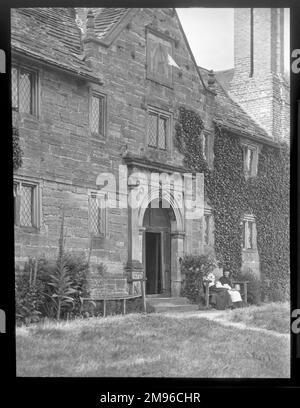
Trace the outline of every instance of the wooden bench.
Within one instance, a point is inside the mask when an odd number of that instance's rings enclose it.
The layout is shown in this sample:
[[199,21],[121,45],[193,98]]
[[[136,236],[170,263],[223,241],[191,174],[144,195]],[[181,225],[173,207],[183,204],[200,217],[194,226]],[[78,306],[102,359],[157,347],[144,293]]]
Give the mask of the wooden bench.
[[[243,285],[243,290],[241,290],[241,296],[245,304],[247,304],[247,293],[248,295],[247,288],[247,283],[248,285],[249,281],[232,281],[232,285],[234,288],[234,285]],[[209,295],[210,297],[209,288],[209,282],[207,281],[208,282],[203,282],[203,283],[205,287],[205,304],[208,309],[209,306]]]
[[132,279],[128,280],[128,283],[139,282],[141,282],[141,294],[137,294],[120,296],[115,296],[113,295],[109,296],[105,296],[94,298],[82,298],[82,302],[87,301],[103,301],[103,317],[106,317],[106,308],[107,302],[115,300],[121,300],[122,302],[122,314],[126,315],[126,301],[128,300],[142,297],[143,305],[143,311],[146,312],[146,308],[145,289],[145,283],[146,279],[144,278],[141,278],[137,279]]

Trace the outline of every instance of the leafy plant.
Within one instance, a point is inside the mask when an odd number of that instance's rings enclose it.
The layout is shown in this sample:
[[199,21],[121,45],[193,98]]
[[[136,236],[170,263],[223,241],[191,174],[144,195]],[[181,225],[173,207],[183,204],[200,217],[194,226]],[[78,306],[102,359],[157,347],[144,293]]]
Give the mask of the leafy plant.
[[262,299],[262,287],[263,285],[261,280],[255,275],[251,269],[252,268],[248,268],[248,269],[241,273],[237,275],[237,280],[242,281],[248,281],[247,288],[247,299],[249,304],[260,304]]
[[183,257],[181,264],[181,273],[185,278],[182,287],[181,294],[186,297],[193,302],[199,302],[204,295],[203,290],[203,277],[206,275],[218,266],[218,262],[213,256],[209,255],[201,255],[197,256],[188,254]]
[[23,152],[20,145],[20,141],[18,128],[14,127],[13,128],[13,133],[12,131],[13,141],[13,169],[16,170],[20,168],[22,166],[23,162],[22,155],[23,157]]
[[72,296],[76,293],[76,289],[73,287],[74,283],[69,275],[69,271],[66,265],[66,261],[64,257],[65,234],[64,233],[64,212],[62,216],[61,228],[59,242],[59,251],[58,256],[57,263],[54,274],[49,274],[50,282],[47,284],[52,287],[53,290],[51,294],[51,298],[54,302],[56,309],[56,317],[58,321],[60,319],[62,310],[75,302]]
[[27,324],[39,321],[42,315],[41,307],[45,301],[45,297],[44,293],[45,285],[37,277],[37,260],[30,258],[24,267],[24,272],[16,274],[15,287],[16,319],[18,323],[24,322]]
[[55,304],[56,310],[56,317],[58,321],[60,319],[62,310],[67,307],[74,304],[74,300],[73,296],[76,292],[73,286],[73,282],[69,276],[69,272],[64,259],[62,259],[58,262],[55,274],[50,275],[50,282],[47,283],[52,287],[53,291],[51,297]]

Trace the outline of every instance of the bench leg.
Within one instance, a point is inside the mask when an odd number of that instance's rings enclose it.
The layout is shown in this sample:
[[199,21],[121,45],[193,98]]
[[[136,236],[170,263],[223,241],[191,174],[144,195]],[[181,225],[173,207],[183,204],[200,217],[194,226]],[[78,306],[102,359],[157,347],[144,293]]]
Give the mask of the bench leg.
[[103,317],[106,317],[106,301],[107,300],[103,299]]
[[125,316],[126,312],[126,300],[124,297],[123,302],[123,313]]
[[206,303],[206,308],[209,308],[209,288],[207,284],[205,293]]

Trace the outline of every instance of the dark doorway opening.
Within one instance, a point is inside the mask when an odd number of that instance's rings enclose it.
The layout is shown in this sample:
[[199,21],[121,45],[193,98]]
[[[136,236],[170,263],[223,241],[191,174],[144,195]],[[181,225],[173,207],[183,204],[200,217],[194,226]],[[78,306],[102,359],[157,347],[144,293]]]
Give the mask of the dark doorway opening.
[[161,266],[162,261],[161,256],[161,234],[153,232],[145,232],[146,238],[146,279],[147,277],[146,286],[146,294],[160,294],[162,291]]

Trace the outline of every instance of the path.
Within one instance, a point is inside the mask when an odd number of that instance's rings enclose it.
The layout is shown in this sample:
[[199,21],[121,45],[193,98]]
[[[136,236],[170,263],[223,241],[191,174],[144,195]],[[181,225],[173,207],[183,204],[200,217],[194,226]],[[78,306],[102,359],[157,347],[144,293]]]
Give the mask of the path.
[[199,310],[200,311],[194,311],[182,313],[178,312],[178,313],[174,312],[170,313],[166,312],[162,314],[166,315],[181,318],[189,318],[193,317],[202,318],[208,319],[227,327],[234,327],[241,330],[250,330],[272,335],[277,337],[284,338],[289,338],[291,334],[287,333],[280,333],[276,331],[253,326],[240,322],[234,322],[226,319],[223,312],[212,310],[207,310],[203,311]]

